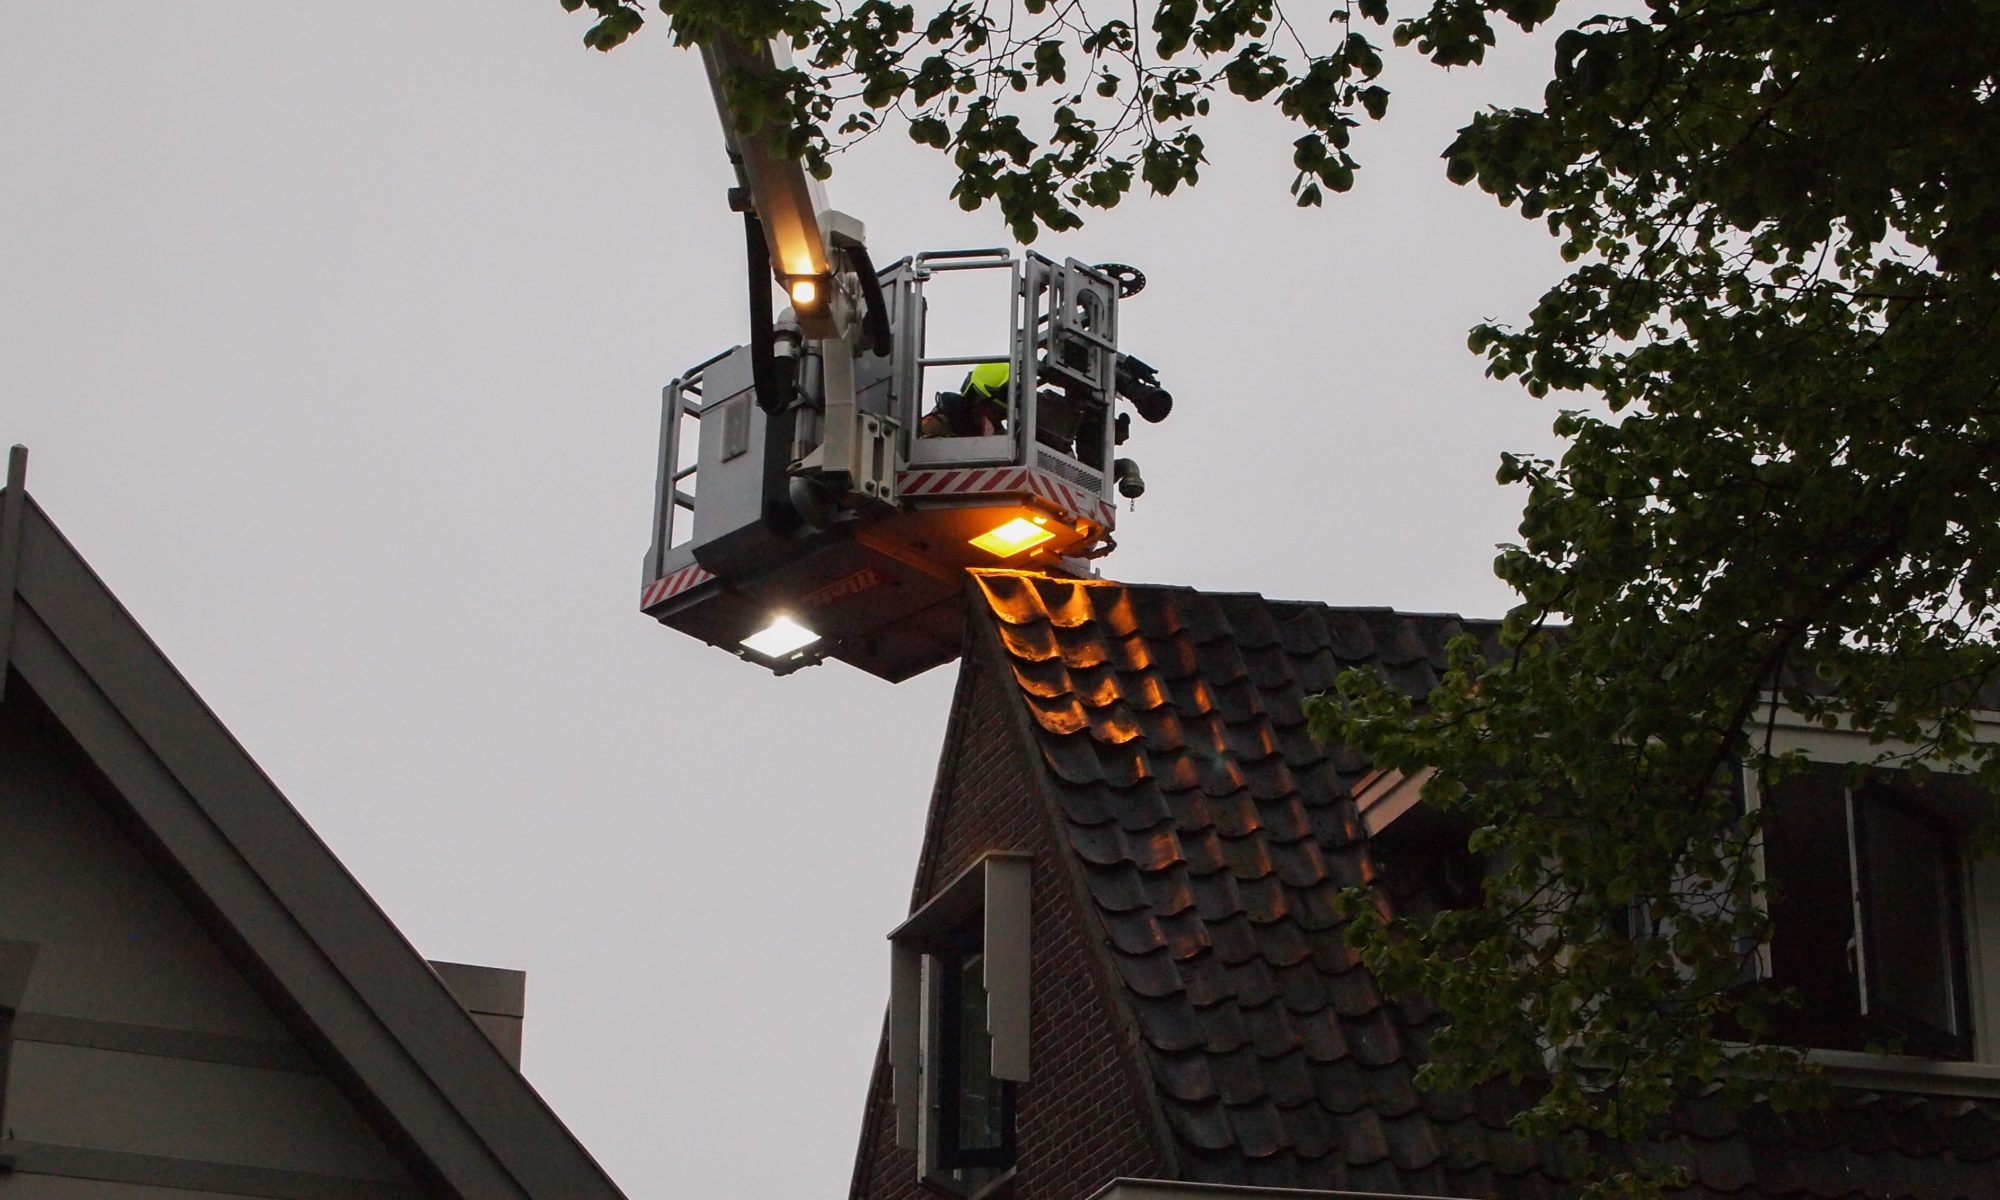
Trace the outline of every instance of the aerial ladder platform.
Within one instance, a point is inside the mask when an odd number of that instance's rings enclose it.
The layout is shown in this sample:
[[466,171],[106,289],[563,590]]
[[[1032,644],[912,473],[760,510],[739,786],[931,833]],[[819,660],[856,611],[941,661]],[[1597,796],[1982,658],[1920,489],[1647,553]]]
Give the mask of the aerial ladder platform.
[[[964,570],[999,565],[1087,578],[1114,543],[1118,497],[1135,498],[1145,487],[1134,461],[1116,454],[1132,425],[1119,400],[1148,422],[1164,419],[1173,402],[1149,365],[1119,350],[1118,305],[1145,285],[1138,270],[997,248],[924,252],[875,268],[859,221],[828,207],[820,185],[797,160],[774,154],[763,137],[739,132],[726,86],[732,75],[775,72],[789,65],[786,48],[711,42],[700,47],[738,181],[729,198],[743,217],[750,288],[750,340],[690,367],[664,388],[652,528],[643,571],[641,609],[663,623],[782,675],[831,658],[896,682],[958,657],[965,619]],[[984,273],[1007,310],[985,314],[993,334],[977,353],[930,354],[928,288],[962,272]],[[976,373],[990,385],[978,390],[938,387]],[[774,313],[773,282],[788,303]]]

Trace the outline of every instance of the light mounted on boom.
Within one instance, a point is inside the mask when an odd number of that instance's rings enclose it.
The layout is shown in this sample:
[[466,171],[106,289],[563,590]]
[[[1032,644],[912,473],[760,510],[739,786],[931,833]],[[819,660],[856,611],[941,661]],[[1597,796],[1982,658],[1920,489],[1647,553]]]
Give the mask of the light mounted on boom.
[[[796,158],[776,156],[762,130],[739,131],[727,93],[731,80],[767,77],[792,67],[787,43],[778,41],[751,48],[720,37],[699,47],[719,112],[725,114],[724,131],[728,152],[742,187],[762,225],[773,276],[785,286],[806,336],[815,339],[844,338],[848,331],[834,301],[839,252],[845,244],[863,242],[861,223],[829,209],[821,186]],[[803,284],[808,296],[796,294]]]
[[787,294],[796,312],[803,314],[818,314],[830,289],[831,280],[822,277],[812,276],[795,276],[787,284]]

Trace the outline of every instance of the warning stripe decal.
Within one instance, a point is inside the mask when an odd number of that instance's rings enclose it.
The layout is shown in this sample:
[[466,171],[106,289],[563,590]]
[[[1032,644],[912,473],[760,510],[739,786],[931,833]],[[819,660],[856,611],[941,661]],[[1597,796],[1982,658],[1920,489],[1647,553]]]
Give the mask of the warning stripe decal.
[[929,471],[903,472],[898,479],[898,494],[913,495],[939,495],[1021,490],[1026,484],[1027,469],[1002,467]]
[[1018,493],[1027,491],[1051,503],[1064,512],[1092,519],[1108,529],[1115,525],[1115,506],[1043,471],[1019,467],[999,467],[912,471],[899,473],[897,485],[899,495],[914,497],[939,496],[972,496],[990,493]]
[[642,590],[641,609],[647,609],[671,597],[715,578],[714,574],[697,565],[688,565],[646,585]]

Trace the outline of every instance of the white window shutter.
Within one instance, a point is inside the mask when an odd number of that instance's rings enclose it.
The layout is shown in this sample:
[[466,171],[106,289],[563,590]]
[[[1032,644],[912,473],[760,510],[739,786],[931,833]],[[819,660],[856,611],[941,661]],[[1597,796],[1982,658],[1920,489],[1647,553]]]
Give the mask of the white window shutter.
[[1029,1079],[1029,1012],[1031,860],[1026,857],[993,857],[985,860],[984,963],[992,1053],[991,1068],[994,1078],[1019,1082]]

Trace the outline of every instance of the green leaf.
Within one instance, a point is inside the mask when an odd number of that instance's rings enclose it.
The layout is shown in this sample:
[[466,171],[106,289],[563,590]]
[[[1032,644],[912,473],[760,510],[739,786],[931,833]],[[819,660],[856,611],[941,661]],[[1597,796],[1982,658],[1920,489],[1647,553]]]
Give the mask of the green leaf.
[[1035,78],[1037,84],[1052,82],[1061,83],[1066,80],[1066,68],[1061,39],[1052,39],[1039,42],[1036,46],[1033,55]]

